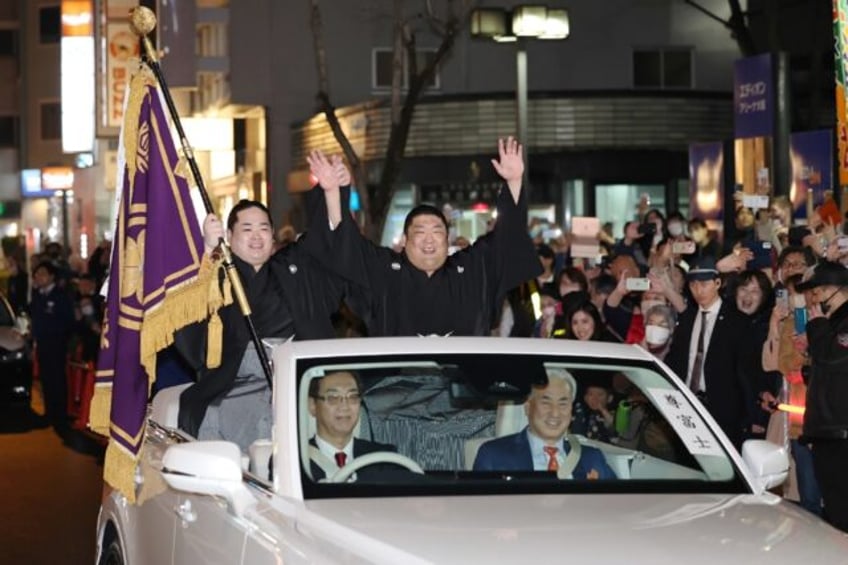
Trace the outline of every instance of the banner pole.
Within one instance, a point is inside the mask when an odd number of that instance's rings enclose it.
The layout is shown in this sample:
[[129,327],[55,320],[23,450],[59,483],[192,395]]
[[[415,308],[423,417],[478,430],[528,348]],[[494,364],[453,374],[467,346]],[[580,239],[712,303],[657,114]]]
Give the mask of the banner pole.
[[[214,209],[194,155],[193,150],[185,134],[179,115],[159,64],[158,55],[148,36],[156,26],[156,16],[148,7],[138,6],[130,10],[131,29],[142,41],[147,62],[160,86],[171,118],[177,131],[184,155],[187,161],[196,185],[200,192],[207,214],[214,214]],[[259,337],[252,319],[252,312],[245,293],[243,285],[232,258],[231,250],[221,237],[219,244],[223,258],[224,267],[233,289],[233,293],[243,315],[269,387],[273,389],[273,383],[271,367],[267,354]]]

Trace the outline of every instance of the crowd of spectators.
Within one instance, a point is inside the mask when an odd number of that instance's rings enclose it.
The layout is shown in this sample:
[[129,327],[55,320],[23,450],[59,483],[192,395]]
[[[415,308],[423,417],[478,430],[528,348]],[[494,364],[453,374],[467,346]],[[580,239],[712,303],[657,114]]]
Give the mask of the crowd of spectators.
[[[794,222],[788,200],[779,196],[766,211],[746,209],[741,198],[735,201],[735,228],[721,239],[704,220],[675,212],[666,217],[657,209],[648,210],[625,223],[620,239],[612,239],[608,223],[598,237],[598,259],[572,258],[569,235],[549,225],[533,231],[543,274],[508,293],[493,335],[615,342],[638,345],[668,364],[703,403],[738,449],[746,439],[768,439],[791,448],[793,470],[783,494],[845,531],[848,495],[837,476],[846,460],[847,418],[831,414],[846,414],[847,389],[833,383],[846,374],[833,375],[833,360],[848,348],[848,336],[840,326],[848,311],[841,306],[848,298],[848,234],[831,207],[821,206],[803,222]],[[598,387],[590,387],[575,406],[572,429],[587,436],[645,450],[662,433],[646,433],[652,424],[649,403],[624,391]],[[817,376],[822,392],[817,395],[820,407],[808,406],[807,384]],[[807,320],[816,317],[826,321],[818,325],[818,349],[807,333]],[[805,425],[805,413],[821,414],[825,424]],[[829,453],[827,466],[816,460],[816,454]],[[557,233],[557,237],[546,239],[540,233]],[[830,307],[820,311],[820,303],[830,301]]]

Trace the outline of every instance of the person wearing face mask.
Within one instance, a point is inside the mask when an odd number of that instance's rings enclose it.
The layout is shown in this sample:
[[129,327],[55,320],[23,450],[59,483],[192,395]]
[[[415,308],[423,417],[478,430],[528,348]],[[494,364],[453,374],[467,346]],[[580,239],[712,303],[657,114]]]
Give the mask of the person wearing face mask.
[[837,263],[823,261],[816,266],[808,279],[796,286],[799,291],[811,291],[812,303],[809,307],[806,329],[811,366],[805,380],[807,387],[806,408],[801,443],[812,444],[813,462],[816,476],[822,495],[825,519],[836,528],[848,533],[848,484],[843,476],[848,465],[848,269]]
[[550,338],[556,335],[564,335],[565,331],[560,319],[562,312],[562,305],[556,293],[548,287],[544,287],[540,292],[541,317],[534,324],[533,337],[546,338]]
[[664,359],[669,349],[671,343],[672,333],[674,326],[674,314],[672,310],[668,305],[662,304],[656,304],[646,310],[645,319],[645,337],[640,345],[660,360]]

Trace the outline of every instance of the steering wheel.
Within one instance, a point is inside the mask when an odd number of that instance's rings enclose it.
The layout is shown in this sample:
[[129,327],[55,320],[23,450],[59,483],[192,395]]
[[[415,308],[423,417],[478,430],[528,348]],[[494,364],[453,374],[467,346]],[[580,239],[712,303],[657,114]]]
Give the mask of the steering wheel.
[[395,464],[403,467],[417,474],[424,474],[423,468],[415,461],[408,457],[398,453],[387,451],[377,451],[355,458],[349,463],[340,468],[331,476],[327,474],[327,481],[331,483],[339,483],[344,482],[359,469],[379,463]]

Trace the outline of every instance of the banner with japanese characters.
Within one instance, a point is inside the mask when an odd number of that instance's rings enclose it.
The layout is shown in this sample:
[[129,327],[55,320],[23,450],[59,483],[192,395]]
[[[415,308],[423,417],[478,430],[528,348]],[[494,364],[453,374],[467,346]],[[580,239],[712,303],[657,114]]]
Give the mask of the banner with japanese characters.
[[771,136],[773,132],[774,122],[774,102],[775,98],[772,75],[772,59],[770,53],[736,60],[734,64],[734,138],[747,138]]

